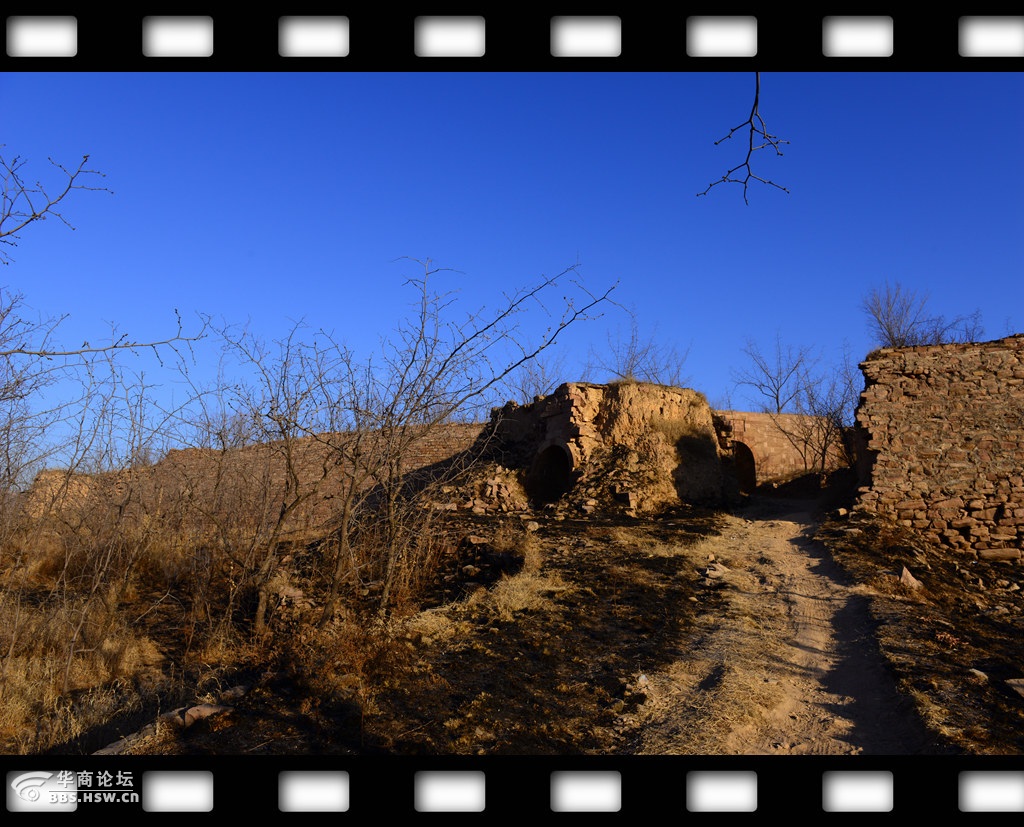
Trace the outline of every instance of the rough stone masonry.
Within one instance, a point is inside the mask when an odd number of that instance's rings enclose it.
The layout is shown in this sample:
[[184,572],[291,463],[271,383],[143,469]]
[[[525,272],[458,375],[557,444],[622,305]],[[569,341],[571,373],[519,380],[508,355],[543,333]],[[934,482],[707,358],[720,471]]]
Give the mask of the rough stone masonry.
[[990,342],[882,349],[870,354],[861,365],[866,384],[857,412],[860,487],[856,509],[888,517],[948,547],[995,559],[1021,559],[1024,542],[1024,333]]

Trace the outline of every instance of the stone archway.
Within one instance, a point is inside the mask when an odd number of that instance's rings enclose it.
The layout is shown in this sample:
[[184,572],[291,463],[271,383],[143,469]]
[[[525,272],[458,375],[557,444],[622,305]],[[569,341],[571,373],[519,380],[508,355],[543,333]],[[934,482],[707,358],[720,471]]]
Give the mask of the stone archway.
[[526,481],[526,491],[531,500],[540,504],[555,503],[572,488],[572,459],[570,453],[563,445],[551,445],[539,452],[534,461]]
[[753,493],[757,485],[757,475],[755,458],[750,448],[742,442],[734,441],[733,446],[735,471],[741,493],[748,494]]

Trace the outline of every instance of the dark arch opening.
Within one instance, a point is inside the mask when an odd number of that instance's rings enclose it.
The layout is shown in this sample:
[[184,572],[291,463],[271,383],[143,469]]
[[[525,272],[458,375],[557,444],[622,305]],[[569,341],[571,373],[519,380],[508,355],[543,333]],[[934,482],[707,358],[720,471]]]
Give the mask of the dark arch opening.
[[734,467],[740,491],[745,494],[752,494],[755,490],[757,485],[756,466],[755,460],[752,452],[745,443],[733,441],[734,455]]
[[535,459],[527,480],[526,488],[528,496],[535,502],[543,504],[555,502],[570,490],[572,465],[568,451],[560,445],[552,445],[540,452]]

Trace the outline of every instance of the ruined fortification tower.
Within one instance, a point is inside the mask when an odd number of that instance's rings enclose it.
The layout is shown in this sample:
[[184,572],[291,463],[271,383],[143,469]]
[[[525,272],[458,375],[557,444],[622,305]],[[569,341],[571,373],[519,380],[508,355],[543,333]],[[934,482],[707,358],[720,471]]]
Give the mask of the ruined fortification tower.
[[873,352],[861,365],[867,383],[857,413],[861,459],[858,510],[884,516],[951,548],[1006,559],[1019,559],[1024,545],[1024,334],[989,342],[883,349]]
[[527,405],[508,404],[493,412],[491,428],[506,465],[524,469],[527,494],[534,503],[551,503],[567,496],[596,506],[617,502],[637,512],[648,512],[683,501],[717,503],[723,499],[725,487],[719,444],[710,407],[704,396],[694,390],[643,383],[612,384],[570,383],[558,387],[552,394]]

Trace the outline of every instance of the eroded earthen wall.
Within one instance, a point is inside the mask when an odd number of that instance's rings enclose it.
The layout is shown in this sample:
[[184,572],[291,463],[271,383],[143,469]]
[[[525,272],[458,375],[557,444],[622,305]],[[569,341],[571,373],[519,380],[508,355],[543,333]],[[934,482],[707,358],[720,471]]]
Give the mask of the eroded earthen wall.
[[[224,451],[196,448],[173,450],[157,464],[96,475],[70,474],[65,471],[42,471],[21,499],[24,516],[35,521],[51,513],[58,517],[55,524],[93,522],[100,529],[122,521],[140,528],[162,520],[185,537],[208,536],[211,525],[238,524],[244,514],[251,519],[247,529],[258,523],[272,525],[281,511],[281,503],[286,496],[295,502],[282,528],[298,537],[320,536],[334,523],[343,497],[355,479],[360,489],[374,486],[379,480],[365,473],[357,475],[346,458],[352,451],[344,434],[328,434],[286,442],[260,444]],[[420,472],[431,478],[448,462],[457,463],[463,453],[473,457],[484,425],[453,423],[429,429],[410,428],[408,434],[392,438],[381,432],[370,432],[361,449],[371,455],[378,450],[394,450],[393,443],[401,439],[401,474]],[[364,463],[363,471],[373,463]]]
[[[711,410],[704,395],[690,389],[632,382],[607,385],[587,383],[566,383],[547,396],[527,405],[509,404],[494,411],[492,426],[497,448],[508,467],[529,469],[527,487],[540,484],[539,476],[550,475],[553,451],[563,450],[569,463],[570,486],[580,500],[597,504],[614,498],[636,511],[651,511],[680,502],[719,502],[723,497],[724,478]],[[537,458],[544,460],[538,467]]]
[[951,548],[981,552],[1003,549],[1003,556],[1018,556],[1024,544],[1024,334],[991,342],[877,350],[861,366],[867,383],[856,415],[863,456],[857,509],[889,517]]

